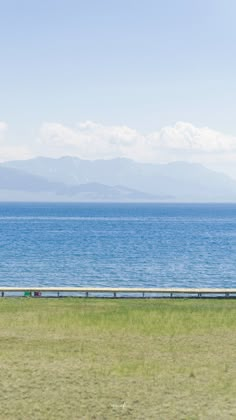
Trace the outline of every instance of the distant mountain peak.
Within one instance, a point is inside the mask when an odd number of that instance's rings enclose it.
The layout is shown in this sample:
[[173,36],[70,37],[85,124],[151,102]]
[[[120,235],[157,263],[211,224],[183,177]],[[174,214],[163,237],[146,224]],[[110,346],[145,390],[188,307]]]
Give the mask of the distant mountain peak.
[[69,156],[63,156],[59,158],[42,157],[21,161],[6,162],[0,166],[5,167],[14,168],[26,172],[30,175],[42,177],[51,183],[64,184],[64,190],[73,187],[74,191],[81,185],[104,185],[110,188],[117,188],[117,186],[121,186],[126,197],[128,189],[132,190],[134,195],[142,194],[149,198],[153,197],[157,200],[161,199],[183,201],[236,201],[236,182],[226,175],[211,170],[198,163],[192,163],[179,161],[171,162],[166,164],[140,163],[123,157],[111,159],[87,160]]

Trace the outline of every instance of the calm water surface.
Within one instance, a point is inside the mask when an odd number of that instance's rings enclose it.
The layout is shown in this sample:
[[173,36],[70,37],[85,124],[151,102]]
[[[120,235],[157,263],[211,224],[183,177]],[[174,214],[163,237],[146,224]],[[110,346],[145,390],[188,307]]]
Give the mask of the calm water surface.
[[214,204],[209,205],[175,204],[5,204],[0,204],[0,284],[7,286],[71,286],[94,286],[195,287],[236,287],[236,205]]

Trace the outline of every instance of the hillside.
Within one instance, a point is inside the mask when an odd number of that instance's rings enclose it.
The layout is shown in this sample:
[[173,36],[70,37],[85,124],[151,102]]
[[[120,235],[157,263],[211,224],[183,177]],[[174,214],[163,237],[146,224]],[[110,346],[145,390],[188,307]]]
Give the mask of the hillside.
[[[124,188],[142,192],[146,197],[138,195],[137,199],[147,199],[178,201],[236,201],[236,182],[224,174],[212,171],[199,164],[194,164],[183,162],[177,162],[166,164],[144,164],[121,158],[109,160],[97,160],[93,161],[83,160],[73,157],[64,157],[56,159],[40,157],[23,161],[16,161],[6,162],[0,166],[7,167],[25,171],[35,176],[43,177],[51,183],[58,183],[63,184],[64,188],[70,186],[77,187],[82,184],[95,185],[102,184],[116,189],[114,197],[110,190],[108,195],[112,200],[116,198],[117,193],[122,201],[122,194],[127,195],[127,191],[120,194],[117,189]],[[135,194],[130,193],[130,200],[134,199]],[[71,194],[74,189],[69,188]],[[99,199],[99,193],[96,198]]]

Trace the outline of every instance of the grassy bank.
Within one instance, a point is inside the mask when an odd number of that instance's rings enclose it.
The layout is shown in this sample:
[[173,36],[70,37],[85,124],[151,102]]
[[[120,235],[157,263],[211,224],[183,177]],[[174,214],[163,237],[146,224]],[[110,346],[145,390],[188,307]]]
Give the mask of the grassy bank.
[[1,419],[105,419],[121,418],[142,419],[189,419],[236,418],[236,300],[137,300],[61,299],[18,299],[0,299],[0,358],[1,374],[0,401]]

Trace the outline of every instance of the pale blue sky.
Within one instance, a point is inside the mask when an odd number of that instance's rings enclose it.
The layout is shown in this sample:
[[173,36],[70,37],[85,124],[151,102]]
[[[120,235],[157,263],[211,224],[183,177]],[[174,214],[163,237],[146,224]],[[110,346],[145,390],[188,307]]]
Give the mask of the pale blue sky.
[[236,4],[235,0],[83,0],[0,0],[0,119],[9,125],[8,140],[17,143],[34,141],[43,122],[56,122],[70,127],[87,119],[106,125],[126,125],[146,133],[157,130],[180,121],[186,121],[198,127],[207,126],[218,131],[236,136],[235,102],[236,94],[236,28],[235,24]]

